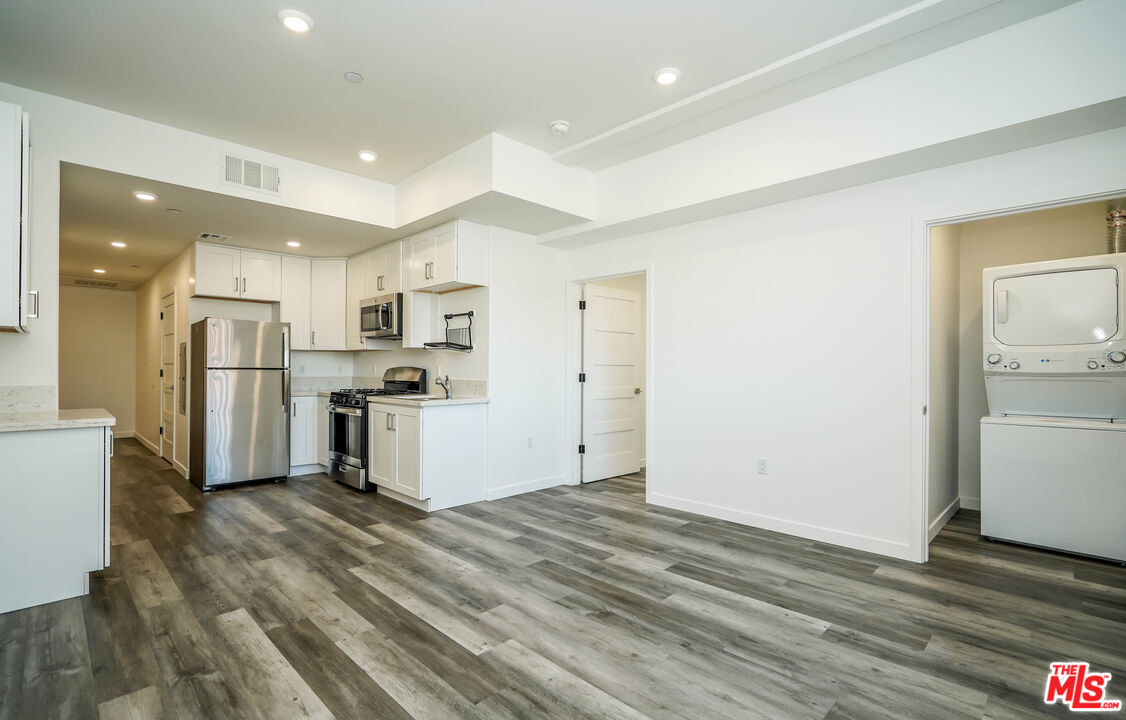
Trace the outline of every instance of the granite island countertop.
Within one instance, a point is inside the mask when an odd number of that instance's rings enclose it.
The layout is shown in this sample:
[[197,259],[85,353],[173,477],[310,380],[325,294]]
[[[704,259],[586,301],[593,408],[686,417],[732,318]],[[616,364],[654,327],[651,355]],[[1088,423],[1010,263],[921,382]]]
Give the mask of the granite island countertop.
[[114,426],[117,418],[102,408],[95,409],[74,409],[0,414],[0,432],[10,432]]

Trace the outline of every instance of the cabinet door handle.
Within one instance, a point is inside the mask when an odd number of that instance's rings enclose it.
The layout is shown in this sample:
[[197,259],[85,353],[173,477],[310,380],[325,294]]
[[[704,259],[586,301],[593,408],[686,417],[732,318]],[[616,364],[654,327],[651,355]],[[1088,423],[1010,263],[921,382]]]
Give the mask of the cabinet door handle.
[[295,419],[296,418],[298,414],[298,405],[295,401],[293,404],[293,410],[292,415]]
[[397,429],[397,417],[396,415],[392,415],[390,416],[391,420],[391,427],[392,431],[396,431]]
[[244,276],[242,279],[242,292],[245,293],[246,291],[246,279]]
[[28,312],[26,316],[30,319],[34,319],[39,317],[39,298],[40,294],[38,290],[29,290],[28,293],[29,299],[34,298],[34,312]]
[[311,332],[311,345],[315,345],[315,330],[314,330],[312,331]]
[[234,280],[234,292],[238,293],[239,289],[239,277],[235,275]]
[[385,427],[387,430],[391,430],[391,415],[387,414],[385,418]]

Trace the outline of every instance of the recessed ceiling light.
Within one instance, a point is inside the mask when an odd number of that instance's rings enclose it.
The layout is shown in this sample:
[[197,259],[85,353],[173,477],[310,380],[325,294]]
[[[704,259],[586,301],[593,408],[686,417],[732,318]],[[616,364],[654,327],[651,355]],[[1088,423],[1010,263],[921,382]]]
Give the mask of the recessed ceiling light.
[[173,214],[181,214],[182,212],[180,209],[176,208],[168,208],[167,207],[166,212]]
[[119,241],[112,241],[111,244],[114,247],[118,248],[122,248],[126,247],[126,243]]
[[378,157],[376,153],[372,151],[368,150],[362,150],[357,153],[360,159],[365,162],[374,162]]
[[364,79],[361,73],[350,71],[344,74],[344,78],[349,82],[355,84],[361,83]]
[[300,247],[301,245],[300,241],[291,240],[286,243],[289,247],[295,247],[293,248]]
[[302,12],[290,9],[286,9],[278,12],[278,18],[286,28],[297,33],[305,33],[313,29],[314,23],[310,16]]
[[159,198],[157,194],[147,191],[138,190],[133,192],[133,194],[137,199],[145,201],[153,201]]
[[105,274],[107,270],[100,268],[95,268],[94,267],[93,272],[99,274]]
[[659,70],[654,73],[654,81],[661,85],[670,85],[676,82],[680,76],[680,72],[677,68],[667,67]]

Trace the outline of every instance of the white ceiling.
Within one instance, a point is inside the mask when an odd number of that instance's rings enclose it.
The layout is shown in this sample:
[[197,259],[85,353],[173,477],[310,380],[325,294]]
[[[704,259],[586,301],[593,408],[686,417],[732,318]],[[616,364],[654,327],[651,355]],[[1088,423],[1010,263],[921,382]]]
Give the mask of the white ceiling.
[[[60,275],[118,282],[130,287],[145,281],[178,255],[203,232],[230,235],[229,245],[314,257],[346,257],[395,237],[392,230],[319,214],[130,176],[63,162],[60,185]],[[158,194],[156,202],[141,202],[131,194],[140,188]],[[298,249],[286,246],[288,239],[303,243]],[[111,241],[125,241],[127,248],[113,248]],[[106,269],[104,276],[93,273],[94,267]],[[182,210],[179,214],[167,212],[170,207]]]
[[[565,3],[494,0],[414,0],[407,2],[334,2],[330,0],[145,2],[134,0],[1,0],[0,5],[0,80],[365,176],[395,182],[493,130],[551,153],[559,152],[834,38],[876,32],[888,15],[906,10],[921,17],[938,4],[949,10],[926,21],[934,25],[993,4],[997,0],[693,0],[571,0]],[[302,37],[285,30],[274,16],[284,7],[296,7],[315,18],[316,30]],[[672,87],[658,87],[650,78],[655,69],[671,65],[682,69],[682,80]],[[570,120],[572,130],[564,139],[550,134],[546,126],[554,119]],[[355,157],[359,148],[373,148],[381,157],[371,166]],[[342,79],[346,71],[359,71],[367,79],[357,86]]]

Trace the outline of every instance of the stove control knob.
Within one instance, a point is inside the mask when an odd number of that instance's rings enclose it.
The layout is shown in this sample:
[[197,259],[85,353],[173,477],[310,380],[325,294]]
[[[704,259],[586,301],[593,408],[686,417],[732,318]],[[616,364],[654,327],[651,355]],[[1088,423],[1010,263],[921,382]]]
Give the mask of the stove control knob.
[[992,353],[987,356],[986,360],[990,365],[995,365],[1001,361],[1001,355],[996,353]]
[[1009,363],[1009,368],[1013,370],[1016,370],[1020,368],[1020,364],[1018,361],[1014,360],[1013,361]]
[[1099,367],[1099,363],[1095,360],[1092,360],[1088,361],[1087,366],[1089,369],[1094,370],[1098,368]]
[[1120,350],[1116,350],[1108,354],[1107,359],[1113,363],[1118,364],[1126,363],[1126,352]]

